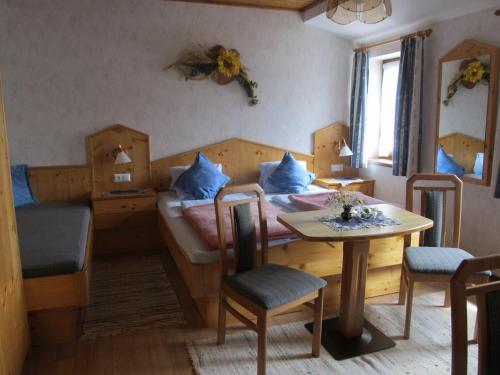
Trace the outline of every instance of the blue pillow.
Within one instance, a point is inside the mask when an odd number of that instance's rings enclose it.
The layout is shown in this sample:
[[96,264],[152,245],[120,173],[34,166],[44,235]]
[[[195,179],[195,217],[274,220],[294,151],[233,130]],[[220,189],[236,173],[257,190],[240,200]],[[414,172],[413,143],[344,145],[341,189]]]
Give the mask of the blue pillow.
[[483,174],[483,167],[484,157],[484,153],[477,153],[475,163],[473,169],[473,173],[479,176],[482,176]]
[[29,182],[28,169],[27,165],[12,165],[11,168],[11,176],[13,188],[14,204],[15,208],[22,207],[27,205],[39,203],[37,199],[32,192],[31,187]]
[[459,164],[450,156],[446,153],[441,145],[439,145],[437,155],[437,167],[436,169],[438,173],[454,174],[460,177],[464,175],[465,171],[465,168]]
[[286,193],[303,193],[307,188],[310,183],[314,180],[315,176],[314,174],[308,172],[293,156],[288,150],[284,156],[281,162],[271,175],[268,177],[267,182],[276,187],[279,192]]
[[230,178],[219,171],[218,169],[206,156],[199,152],[196,157],[194,164],[187,170],[180,175],[174,185],[176,189],[181,191],[184,199],[209,199],[214,198],[220,188],[227,184],[230,180]]

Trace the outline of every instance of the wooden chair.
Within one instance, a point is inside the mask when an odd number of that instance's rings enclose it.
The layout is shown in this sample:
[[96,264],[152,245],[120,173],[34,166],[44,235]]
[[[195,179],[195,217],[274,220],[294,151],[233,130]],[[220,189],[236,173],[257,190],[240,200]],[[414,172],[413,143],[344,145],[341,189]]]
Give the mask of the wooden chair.
[[[258,336],[258,374],[263,375],[266,371],[266,358],[267,328],[271,317],[299,305],[304,304],[314,309],[314,326],[312,350],[312,357],[319,357],[320,353],[324,294],[325,281],[307,273],[280,265],[268,264],[268,239],[264,192],[258,184],[225,187],[218,192],[215,200],[221,267],[221,280],[219,306],[218,337],[218,345],[225,344],[226,310],[249,328],[257,332]],[[234,255],[234,274],[229,273],[228,245],[226,227],[229,222],[232,231]],[[244,316],[229,303],[228,298],[256,316],[257,324]],[[223,200],[226,195],[236,193],[255,193],[247,199],[231,200]],[[257,249],[257,231],[252,212],[257,205],[260,237],[260,253]]]
[[468,342],[467,337],[467,296],[476,296],[477,307],[478,349],[478,374],[500,374],[500,358],[499,354],[500,330],[500,281],[493,282],[471,287],[466,286],[469,278],[482,271],[500,268],[500,254],[489,256],[463,260],[451,280],[451,305],[452,327],[452,375],[467,375],[467,367]]
[[[457,176],[448,174],[416,174],[408,179],[406,189],[406,210],[413,211],[414,207],[413,196],[415,191],[420,191],[421,203],[420,214],[434,220],[434,226],[421,235],[419,247],[408,247],[404,249],[399,298],[399,304],[404,304],[406,298],[406,313],[404,333],[404,338],[409,339],[414,289],[415,282],[442,283],[447,285],[444,307],[449,307],[450,303],[449,284],[451,278],[461,262],[465,259],[474,258],[471,254],[459,248],[461,228],[462,198],[463,183]],[[454,193],[453,241],[451,247],[443,247],[446,235],[446,199],[448,193]],[[490,275],[487,271],[471,276],[470,280],[476,284],[487,282]],[[446,182],[447,186],[426,185],[428,186],[414,185],[422,181],[431,181]]]

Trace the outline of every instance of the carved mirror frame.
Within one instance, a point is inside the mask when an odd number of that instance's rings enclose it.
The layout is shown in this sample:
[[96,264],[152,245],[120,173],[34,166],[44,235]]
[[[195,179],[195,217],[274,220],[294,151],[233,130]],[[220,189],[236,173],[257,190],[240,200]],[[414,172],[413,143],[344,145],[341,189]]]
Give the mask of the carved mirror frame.
[[465,182],[487,186],[491,184],[491,179],[494,149],[495,131],[496,126],[498,98],[499,55],[499,49],[493,46],[473,40],[466,39],[440,58],[439,63],[439,73],[437,87],[436,129],[436,134],[434,156],[434,170],[437,174],[437,155],[439,143],[439,137],[441,104],[442,100],[441,95],[442,75],[443,63],[458,60],[468,59],[479,56],[490,55],[490,75],[488,91],[488,96],[484,152],[483,171],[483,179],[477,179],[465,176],[460,178]]

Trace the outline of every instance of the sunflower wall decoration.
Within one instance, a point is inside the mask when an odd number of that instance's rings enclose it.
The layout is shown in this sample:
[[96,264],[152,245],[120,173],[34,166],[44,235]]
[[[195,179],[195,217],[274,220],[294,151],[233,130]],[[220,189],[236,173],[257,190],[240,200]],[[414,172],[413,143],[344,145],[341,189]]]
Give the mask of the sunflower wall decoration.
[[460,86],[470,89],[474,88],[478,82],[488,83],[490,74],[489,67],[477,59],[473,58],[474,59],[464,60],[460,65],[459,70],[447,88],[447,96],[445,100],[443,100],[443,104],[447,106],[450,100],[457,92]]
[[184,76],[186,80],[201,80],[211,78],[217,83],[221,85],[225,85],[230,83],[235,80],[243,87],[249,99],[249,105],[252,106],[259,103],[255,90],[257,87],[257,83],[251,80],[248,74],[248,70],[241,62],[239,52],[234,49],[227,49],[220,45],[217,45],[208,50],[200,50],[187,53],[185,57],[174,63],[166,67],[166,69],[175,68]]

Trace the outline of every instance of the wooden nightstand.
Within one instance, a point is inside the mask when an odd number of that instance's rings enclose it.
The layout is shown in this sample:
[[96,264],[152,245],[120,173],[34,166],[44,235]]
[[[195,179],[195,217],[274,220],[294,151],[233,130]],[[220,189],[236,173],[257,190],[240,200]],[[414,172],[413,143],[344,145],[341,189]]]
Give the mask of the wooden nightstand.
[[92,194],[92,200],[94,219],[94,227],[96,231],[96,250],[99,252],[110,252],[152,249],[157,247],[157,243],[151,241],[157,237],[151,231],[157,232],[157,193],[152,189],[146,189],[144,193],[138,194],[105,195],[99,194]]
[[330,189],[333,189],[343,191],[358,191],[368,196],[373,197],[374,193],[374,186],[375,180],[371,179],[364,180],[353,182],[346,186],[342,186],[341,182],[335,178],[319,178],[314,181],[314,184]]

